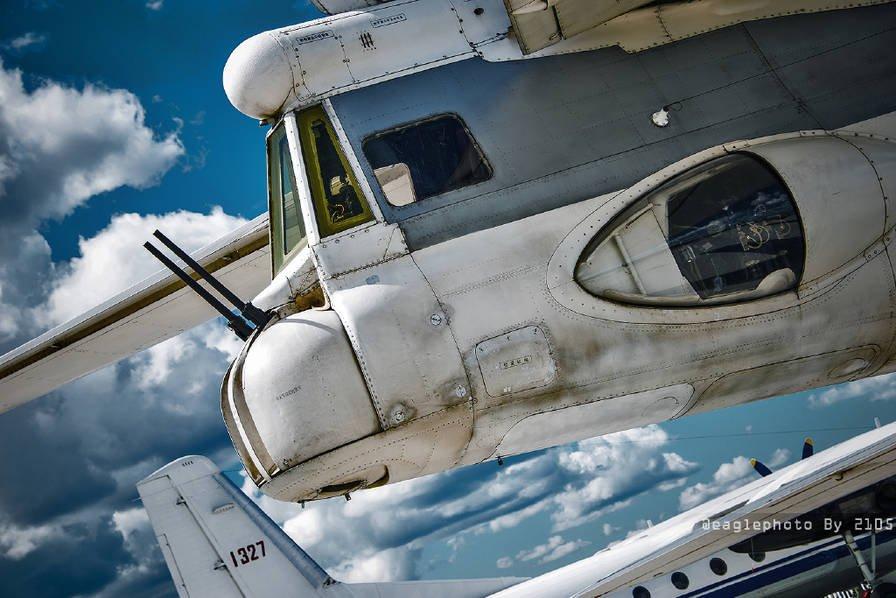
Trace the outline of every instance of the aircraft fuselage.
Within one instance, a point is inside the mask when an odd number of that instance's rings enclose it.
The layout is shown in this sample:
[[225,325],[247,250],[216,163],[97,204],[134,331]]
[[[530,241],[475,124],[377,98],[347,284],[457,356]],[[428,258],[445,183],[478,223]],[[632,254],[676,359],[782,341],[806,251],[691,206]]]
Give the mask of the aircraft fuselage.
[[[610,49],[508,63],[467,60],[335,95],[317,107],[287,114],[270,139],[288,139],[298,201],[284,182],[282,210],[301,203],[308,239],[289,248],[274,283],[255,303],[277,310],[278,318],[251,338],[223,381],[222,406],[229,431],[252,477],[267,494],[283,500],[310,500],[705,411],[896,370],[896,287],[890,255],[896,214],[896,67],[889,55],[896,9],[886,6],[774,19],[741,25],[636,54]],[[429,147],[463,148],[438,194],[438,169],[421,180],[414,156],[398,156],[415,134]],[[272,215],[274,244],[290,236],[288,217]],[[329,133],[339,148],[330,162],[320,140]],[[650,119],[662,107],[671,124],[661,128]],[[322,298],[322,306],[308,309],[307,296]],[[327,205],[330,233],[319,210]]]

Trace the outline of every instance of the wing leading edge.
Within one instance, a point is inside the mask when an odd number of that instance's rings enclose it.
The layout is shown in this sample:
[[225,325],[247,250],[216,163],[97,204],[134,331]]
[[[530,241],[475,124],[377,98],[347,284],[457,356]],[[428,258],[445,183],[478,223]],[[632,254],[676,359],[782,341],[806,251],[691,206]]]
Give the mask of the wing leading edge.
[[[55,328],[0,357],[0,414],[45,394],[73,380],[175,336],[214,317],[218,314],[172,273],[160,271],[90,311]],[[197,261],[241,297],[252,298],[270,282],[271,273],[267,215],[262,215],[212,244],[191,254]]]
[[[647,552],[588,588],[582,595],[599,595],[616,590],[667,571],[673,571],[731,545],[739,539],[728,530],[737,523],[743,525],[788,520],[896,475],[896,422],[853,438],[708,502],[646,531],[646,535],[657,534],[658,543],[646,542]],[[690,527],[692,531],[676,538],[675,528]],[[704,527],[704,521],[719,522],[718,526]],[[668,544],[663,545],[662,539],[669,539]],[[722,522],[730,524],[726,529]]]

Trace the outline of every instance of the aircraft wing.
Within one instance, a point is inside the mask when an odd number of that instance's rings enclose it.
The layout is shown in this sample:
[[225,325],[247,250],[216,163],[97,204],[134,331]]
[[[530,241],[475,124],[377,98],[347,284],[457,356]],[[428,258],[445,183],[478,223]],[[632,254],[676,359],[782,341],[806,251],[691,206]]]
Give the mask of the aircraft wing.
[[[888,478],[896,475],[896,422],[858,436],[686,512],[625,541],[629,549],[643,546],[644,554],[629,554],[626,563],[577,595],[597,596],[676,570],[745,539],[753,534],[735,534],[730,531],[734,522],[756,524],[765,521],[784,522]],[[718,528],[710,523],[709,529],[704,529],[703,521],[719,522]],[[623,548],[621,544],[611,549],[617,551]]]
[[[218,314],[172,273],[165,270],[157,273],[92,310],[65,323],[0,357],[0,414],[45,394],[73,380],[177,335],[214,317]],[[267,285],[271,278],[270,250],[267,230],[268,216],[262,215],[214,243],[193,253],[193,257],[239,296],[249,300]]]

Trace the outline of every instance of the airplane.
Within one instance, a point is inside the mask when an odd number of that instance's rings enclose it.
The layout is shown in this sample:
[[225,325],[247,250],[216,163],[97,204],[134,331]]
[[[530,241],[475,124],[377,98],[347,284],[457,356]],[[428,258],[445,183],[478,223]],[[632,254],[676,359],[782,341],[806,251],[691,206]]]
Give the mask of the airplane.
[[874,597],[888,598],[896,594],[896,422],[858,436],[814,455],[809,451],[802,460],[774,472],[760,466],[763,477],[611,545],[586,558],[531,579],[505,578],[379,583],[343,583],[335,580],[323,569],[206,457],[192,456],[176,459],[138,483],[137,488],[180,596],[284,596],[472,597],[515,598],[593,597],[634,598],[763,596],[817,598],[865,586]]
[[232,442],[254,484],[275,499],[298,502],[328,498],[453,468],[765,398],[896,371],[896,284],[891,256],[896,207],[896,5],[886,0],[709,0],[669,2],[574,0],[316,0],[328,17],[255,35],[236,47],[223,69],[224,88],[234,107],[266,126],[269,213],[190,257],[160,231],[147,246],[168,268],[102,305],[0,357],[0,410],[8,410],[220,314],[246,343],[222,382],[221,409]]

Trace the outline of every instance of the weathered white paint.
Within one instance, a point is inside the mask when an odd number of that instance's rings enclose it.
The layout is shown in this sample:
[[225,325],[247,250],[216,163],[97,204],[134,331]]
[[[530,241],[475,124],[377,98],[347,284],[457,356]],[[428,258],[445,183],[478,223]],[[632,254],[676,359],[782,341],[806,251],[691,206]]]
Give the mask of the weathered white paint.
[[[841,134],[811,131],[713,147],[672,165],[631,188],[460,237],[410,253],[397,226],[378,221],[311,246],[322,285],[347,334],[369,396],[360,413],[373,406],[379,426],[314,457],[278,455],[295,466],[273,473],[261,489],[279,499],[301,500],[319,497],[324,486],[375,483],[385,467],[390,481],[660,421],[690,413],[872,375],[892,359],[894,273],[884,248],[893,241],[885,232],[885,202],[879,177],[896,177],[882,158],[872,167],[867,156]],[[628,205],[673,176],[729,151],[751,152],[767,161],[790,187],[807,233],[806,275],[797,290],[735,304],[680,308],[618,304],[590,295],[573,280],[574,267],[588,242]],[[330,368],[318,386],[300,390],[289,399],[303,405],[342,391],[341,368]],[[280,342],[288,361],[307,363],[323,348],[305,344],[299,327],[290,327]],[[260,418],[285,411],[266,390],[251,392],[243,381],[247,401]],[[275,375],[267,366],[261,375],[248,360],[238,359],[229,377],[263,378]],[[875,155],[889,158],[892,144],[874,138]],[[305,430],[311,423],[297,416],[282,426]],[[310,412],[316,428],[324,410]],[[264,447],[269,441],[263,434],[254,441]],[[314,366],[327,369],[326,359]]]

